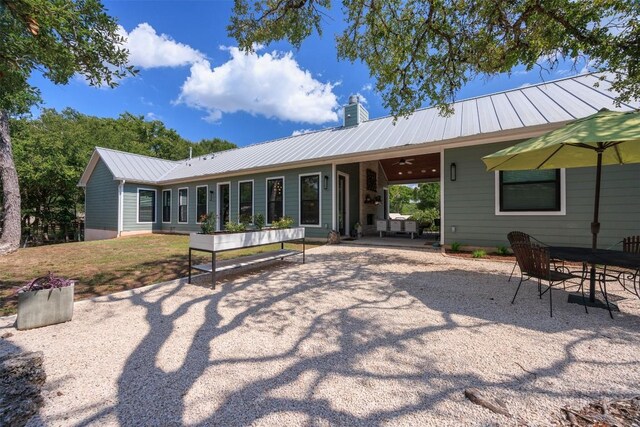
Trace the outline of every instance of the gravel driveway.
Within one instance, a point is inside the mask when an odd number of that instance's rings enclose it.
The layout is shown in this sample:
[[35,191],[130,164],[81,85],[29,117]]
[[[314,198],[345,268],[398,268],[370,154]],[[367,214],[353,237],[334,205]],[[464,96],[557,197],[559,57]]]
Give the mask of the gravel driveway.
[[[640,395],[640,299],[619,300],[621,310],[612,321],[605,310],[592,309],[587,316],[582,306],[567,304],[565,290],[554,291],[554,318],[549,317],[547,295],[538,300],[536,284],[523,285],[515,305],[510,304],[516,284],[507,280],[512,264],[451,258],[434,252],[327,245],[310,251],[305,265],[291,261],[224,281],[215,291],[203,286],[172,283],[76,303],[73,322],[30,331],[14,331],[10,318],[0,319],[0,335],[10,331],[14,336],[0,340],[0,355],[20,349],[44,351],[47,376],[44,409],[32,425],[277,425],[338,425],[361,426],[392,425],[514,425],[514,421],[466,401],[462,391],[470,386],[504,401],[511,412],[533,425],[550,425],[559,417],[562,405],[583,406],[589,399]],[[622,297],[621,290],[609,289]]]

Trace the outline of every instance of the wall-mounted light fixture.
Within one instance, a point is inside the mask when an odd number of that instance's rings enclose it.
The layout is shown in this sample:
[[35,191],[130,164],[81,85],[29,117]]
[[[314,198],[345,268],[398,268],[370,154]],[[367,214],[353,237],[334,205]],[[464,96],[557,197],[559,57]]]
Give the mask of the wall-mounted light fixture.
[[209,193],[210,196],[209,201],[214,201],[214,197],[215,193],[214,190],[210,190]]
[[450,180],[452,181],[456,181],[457,177],[457,170],[456,163],[451,163],[450,166]]
[[324,190],[328,190],[329,182],[329,176],[325,175],[324,178]]

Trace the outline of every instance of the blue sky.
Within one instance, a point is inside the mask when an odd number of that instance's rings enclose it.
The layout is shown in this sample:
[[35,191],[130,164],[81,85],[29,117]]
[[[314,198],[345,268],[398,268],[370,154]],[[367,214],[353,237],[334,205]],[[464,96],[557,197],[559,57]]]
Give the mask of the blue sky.
[[[73,79],[68,86],[56,86],[34,74],[31,82],[42,90],[43,107],[61,109],[71,107],[85,114],[107,117],[116,117],[125,111],[151,119],[161,120],[185,138],[195,141],[205,138],[221,137],[241,146],[287,136],[297,132],[341,125],[340,110],[351,94],[361,94],[372,118],[388,115],[380,97],[372,90],[373,82],[363,64],[337,61],[334,38],[343,26],[339,10],[332,11],[332,19],[327,19],[322,37],[312,36],[297,51],[285,43],[276,43],[262,48],[254,55],[248,57],[237,51],[235,41],[227,36],[226,28],[233,6],[233,1],[104,1],[109,13],[117,19],[127,37],[131,63],[140,70],[138,76],[124,79],[117,89],[91,88],[80,78]],[[502,75],[486,80],[475,81],[463,89],[458,98],[462,99],[562,77],[575,73],[567,62],[550,74],[534,70],[528,73],[518,68],[509,76]]]

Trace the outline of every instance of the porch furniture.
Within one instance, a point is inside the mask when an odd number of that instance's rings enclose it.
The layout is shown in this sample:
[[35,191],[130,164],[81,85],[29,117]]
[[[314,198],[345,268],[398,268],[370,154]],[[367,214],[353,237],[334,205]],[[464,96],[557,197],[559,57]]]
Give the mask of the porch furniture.
[[377,220],[376,224],[377,226],[377,230],[379,233],[380,237],[383,237],[383,233],[386,233],[388,230],[388,221],[386,220]]
[[414,238],[414,234],[418,234],[418,225],[417,221],[409,220],[376,220],[376,228],[379,233],[380,237],[383,237],[383,233],[385,234],[391,232],[397,233],[402,232],[409,233],[412,239]]
[[631,236],[627,237],[622,240],[623,248],[623,252],[636,254],[640,254],[640,235],[638,236]]
[[[613,318],[611,307],[608,297],[606,286],[607,281],[618,280],[618,277],[611,274],[610,267],[617,267],[629,270],[636,271],[640,270],[640,254],[604,249],[595,249],[579,247],[549,247],[551,257],[565,261],[578,262],[583,263],[583,270],[586,277],[587,264],[601,267],[600,272],[591,268],[589,274],[593,275],[595,270],[595,276],[590,276],[590,281],[598,282],[604,297],[609,314]],[[599,301],[590,301],[588,305],[598,307],[602,306]],[[634,286],[637,292],[637,283]]]
[[[302,262],[305,263],[305,227],[300,227],[284,229],[272,229],[234,233],[225,233],[209,234],[191,233],[189,244],[189,264],[188,283],[191,283],[192,275],[192,269],[211,273],[212,286],[215,290],[217,272],[244,267],[297,255],[302,255]],[[221,261],[216,261],[216,255],[221,252],[237,249],[268,245],[280,243],[280,249],[273,250],[258,254],[239,257]],[[192,254],[193,250],[211,253],[211,264],[192,265]],[[302,251],[285,249],[283,244],[287,242],[297,242],[302,243]]]
[[403,221],[397,220],[390,220],[389,223],[389,228],[390,232],[395,232],[393,233],[401,232],[402,230],[402,225]]
[[[530,243],[521,242],[511,245],[521,270],[521,277],[515,294],[512,300],[512,304],[514,303],[522,282],[532,278],[538,280],[538,291],[540,299],[547,292],[549,293],[550,309],[550,315],[552,318],[552,287],[571,279],[581,279],[580,286],[582,293],[582,297],[586,307],[586,301],[583,284],[584,280],[584,276],[578,276],[569,272],[558,271],[552,268],[553,263],[551,261],[550,248]],[[542,291],[542,281],[548,282],[548,288]]]
[[[507,234],[507,238],[513,250],[514,245],[519,243],[530,244],[531,240],[529,235],[523,232],[517,231],[512,231]],[[518,261],[518,257],[516,255],[516,262],[515,262],[510,275],[508,281],[510,281],[515,271],[515,268],[519,265]],[[522,266],[519,267],[522,273]]]

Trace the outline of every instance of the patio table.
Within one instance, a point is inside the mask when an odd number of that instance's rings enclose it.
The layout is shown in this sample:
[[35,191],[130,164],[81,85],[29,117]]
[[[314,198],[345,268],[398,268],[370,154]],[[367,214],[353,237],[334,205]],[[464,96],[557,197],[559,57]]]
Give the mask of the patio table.
[[[584,265],[589,264],[593,266],[600,265],[604,267],[604,274],[601,274],[604,291],[603,291],[607,304],[607,308],[610,310],[608,299],[606,293],[606,269],[609,267],[617,267],[631,270],[636,272],[640,271],[640,255],[621,251],[604,249],[595,249],[580,247],[561,247],[553,246],[549,248],[550,257],[554,259],[572,262],[580,262]],[[593,306],[600,306],[596,303],[595,294],[595,286],[596,278],[593,274],[594,270],[592,269],[590,275],[590,285],[589,300]],[[587,269],[583,268],[583,274]]]

